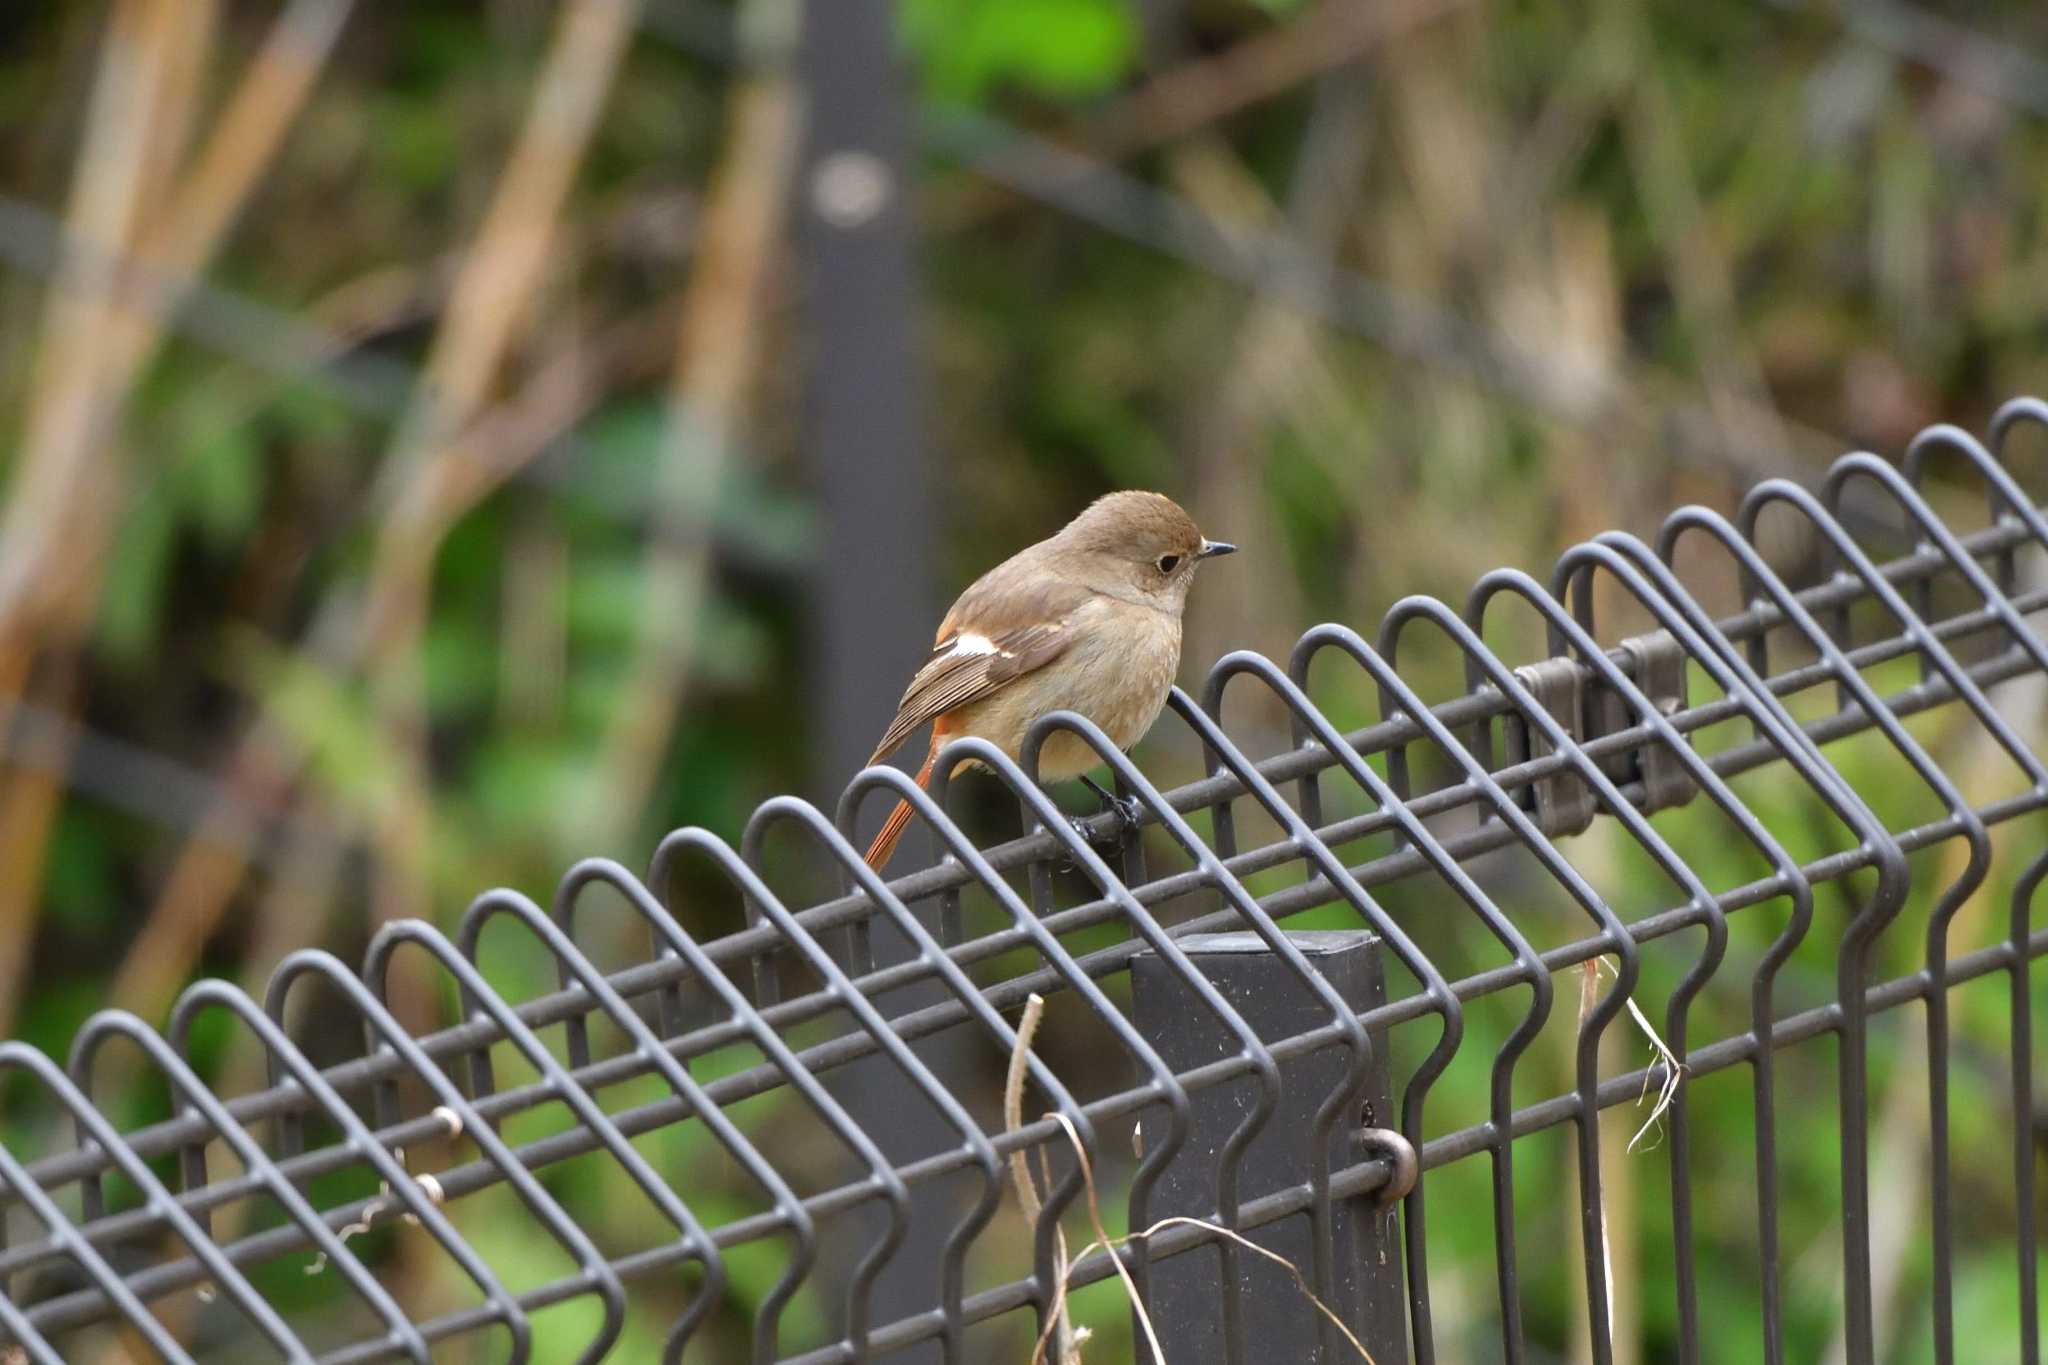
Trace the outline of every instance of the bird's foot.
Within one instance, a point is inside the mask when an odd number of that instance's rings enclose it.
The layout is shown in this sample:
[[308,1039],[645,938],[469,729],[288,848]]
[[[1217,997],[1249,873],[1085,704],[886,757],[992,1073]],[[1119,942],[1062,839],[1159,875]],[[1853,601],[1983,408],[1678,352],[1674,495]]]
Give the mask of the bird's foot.
[[1082,780],[1101,801],[1105,810],[1117,814],[1119,826],[1119,846],[1142,827],[1146,809],[1136,796],[1117,796],[1089,777],[1083,776]]
[[[1080,780],[1099,798],[1106,813],[1114,813],[1117,818],[1116,826],[1105,838],[1092,827],[1098,816],[1067,816],[1067,823],[1086,845],[1103,845],[1120,852],[1144,823],[1145,807],[1135,796],[1118,796],[1084,775]],[[1063,853],[1058,865],[1060,871],[1072,871],[1079,863],[1072,853]]]

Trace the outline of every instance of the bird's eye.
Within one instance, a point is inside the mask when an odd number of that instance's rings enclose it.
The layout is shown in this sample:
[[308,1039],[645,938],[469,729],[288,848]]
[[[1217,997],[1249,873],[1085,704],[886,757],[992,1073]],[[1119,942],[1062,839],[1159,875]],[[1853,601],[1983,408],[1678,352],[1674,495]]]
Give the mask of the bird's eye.
[[1159,558],[1157,566],[1161,573],[1171,573],[1177,566],[1182,556],[1169,554]]

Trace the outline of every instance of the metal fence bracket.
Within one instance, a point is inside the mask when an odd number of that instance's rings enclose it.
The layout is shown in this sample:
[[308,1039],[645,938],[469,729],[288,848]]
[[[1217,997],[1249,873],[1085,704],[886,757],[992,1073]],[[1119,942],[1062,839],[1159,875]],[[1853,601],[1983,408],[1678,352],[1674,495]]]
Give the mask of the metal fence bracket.
[[[1559,657],[1514,669],[1515,677],[1574,740],[1584,739],[1584,676],[1579,666],[1570,659]],[[1523,797],[1545,835],[1579,834],[1589,827],[1594,813],[1594,801],[1583,781],[1566,770],[1541,778],[1523,790]],[[1557,747],[1517,712],[1509,712],[1504,721],[1504,741],[1508,766],[1550,756]]]
[[[1621,640],[1617,648],[1625,657],[1621,667],[1660,714],[1670,718],[1684,709],[1688,699],[1687,656],[1674,635],[1662,630]],[[1649,742],[1602,757],[1600,766],[1617,784],[1642,783],[1645,811],[1657,811],[1686,803],[1697,789],[1676,754],[1661,742]],[[1613,689],[1594,682],[1588,708],[1588,740],[1630,729],[1641,723],[1625,698]]]

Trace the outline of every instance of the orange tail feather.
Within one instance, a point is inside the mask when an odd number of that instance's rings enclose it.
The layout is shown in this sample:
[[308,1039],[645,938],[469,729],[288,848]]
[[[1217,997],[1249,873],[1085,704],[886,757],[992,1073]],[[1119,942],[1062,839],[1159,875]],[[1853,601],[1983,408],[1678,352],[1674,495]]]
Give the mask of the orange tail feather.
[[[866,864],[878,872],[886,866],[912,816],[912,803],[906,798],[896,805],[864,855]],[[919,788],[928,788],[940,744],[940,738],[935,735],[925,761],[915,779]]]

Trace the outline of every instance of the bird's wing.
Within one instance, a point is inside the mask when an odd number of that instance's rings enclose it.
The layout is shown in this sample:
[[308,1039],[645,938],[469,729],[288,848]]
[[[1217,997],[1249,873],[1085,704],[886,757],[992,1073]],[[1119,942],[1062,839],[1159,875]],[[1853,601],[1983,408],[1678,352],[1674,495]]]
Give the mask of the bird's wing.
[[942,624],[934,650],[906,688],[897,713],[869,761],[880,763],[924,723],[990,696],[1015,679],[1053,661],[1069,648],[1073,640],[1072,615],[1090,596],[1085,589],[1061,582],[1037,584],[1023,592],[1003,591],[1007,585],[984,578],[965,593]]

